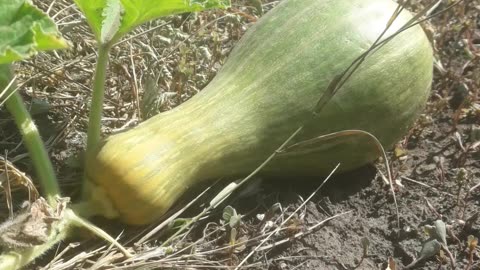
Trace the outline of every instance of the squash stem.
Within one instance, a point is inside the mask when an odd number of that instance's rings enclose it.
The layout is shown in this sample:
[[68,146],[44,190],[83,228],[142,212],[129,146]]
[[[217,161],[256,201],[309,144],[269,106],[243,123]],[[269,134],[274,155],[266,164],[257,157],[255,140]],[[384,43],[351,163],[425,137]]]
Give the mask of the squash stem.
[[80,227],[88,230],[94,234],[95,235],[101,238],[107,242],[117,247],[125,256],[129,258],[133,257],[133,255],[127,250],[116,240],[107,233],[98,227],[86,220],[77,215],[75,212],[70,209],[68,209],[66,213],[67,218],[72,224],[72,225]]
[[[6,107],[11,114],[22,135],[24,142],[32,161],[36,173],[43,191],[43,194],[51,206],[55,205],[56,203],[55,197],[60,196],[60,191],[53,167],[42,139],[35,124],[32,119],[19,93],[15,91],[7,99],[5,103]],[[16,85],[10,83],[12,76],[12,67],[9,65],[0,65],[0,90],[9,87],[12,92]],[[9,90],[5,91],[8,95]]]
[[[87,160],[94,156],[101,138],[101,121],[103,106],[105,85],[106,73],[108,65],[109,50],[111,46],[108,44],[103,44],[99,46],[96,70],[95,71],[93,88],[92,99],[90,109],[88,128],[87,135],[86,159],[84,164],[87,165]],[[85,198],[86,192],[86,184],[87,178],[84,174],[82,193]]]

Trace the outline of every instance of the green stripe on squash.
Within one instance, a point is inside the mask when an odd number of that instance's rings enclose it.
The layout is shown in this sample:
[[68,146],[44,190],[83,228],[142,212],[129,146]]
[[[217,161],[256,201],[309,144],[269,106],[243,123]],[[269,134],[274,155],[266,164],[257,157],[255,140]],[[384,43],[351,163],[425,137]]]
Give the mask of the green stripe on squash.
[[[366,51],[384,29],[398,4],[388,0],[284,0],[255,24],[237,44],[222,69],[205,89],[185,103],[170,111],[159,114],[129,131],[110,137],[87,167],[90,180],[104,188],[123,221],[130,224],[146,224],[160,217],[189,189],[200,182],[227,176],[242,176],[255,169],[310,116],[314,106],[332,79],[350,65],[352,61]],[[396,37],[371,55],[333,98],[313,123],[307,126],[294,141],[298,142],[333,132],[349,129],[365,130],[375,135],[385,147],[390,147],[405,134],[426,103],[432,79],[432,49],[421,27],[415,26]],[[350,170],[374,161],[380,155],[373,144],[362,135],[319,141],[314,152],[280,155],[263,172],[275,175],[321,175],[327,173],[340,161],[342,170]],[[395,22],[387,36],[393,33],[412,17],[405,10]]]

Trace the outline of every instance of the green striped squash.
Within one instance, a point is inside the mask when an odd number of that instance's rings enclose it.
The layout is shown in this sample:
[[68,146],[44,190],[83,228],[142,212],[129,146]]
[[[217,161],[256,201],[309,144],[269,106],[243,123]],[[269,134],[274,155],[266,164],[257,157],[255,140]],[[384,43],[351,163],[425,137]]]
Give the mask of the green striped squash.
[[[109,137],[96,156],[87,163],[88,179],[103,189],[124,222],[131,224],[146,224],[160,217],[188,190],[201,182],[228,176],[242,176],[252,171],[291,135],[312,113],[314,106],[333,78],[345,70],[351,62],[367,50],[383,30],[398,5],[391,0],[284,0],[259,20],[240,40],[217,76],[198,94],[173,110],[159,114],[129,131]],[[390,147],[404,136],[425,105],[431,85],[433,59],[431,46],[422,28],[416,25],[397,36],[385,45],[374,51],[313,121],[309,123],[294,140],[299,142],[334,132],[350,129],[365,130],[375,135],[385,147]],[[317,141],[312,147],[281,154],[262,171],[266,174],[286,176],[321,175],[329,172],[337,163],[341,163],[341,170],[350,170],[374,161],[379,155],[377,148],[364,136],[354,135]],[[412,18],[405,10],[385,35],[390,35]]]

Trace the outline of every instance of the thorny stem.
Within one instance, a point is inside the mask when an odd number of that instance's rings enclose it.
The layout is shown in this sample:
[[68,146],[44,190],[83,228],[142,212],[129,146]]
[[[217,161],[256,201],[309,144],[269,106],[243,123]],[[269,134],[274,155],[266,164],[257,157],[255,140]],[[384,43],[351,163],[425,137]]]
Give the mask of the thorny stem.
[[[18,92],[14,92],[5,102],[6,107],[11,114],[22,135],[26,147],[32,160],[33,165],[43,191],[43,194],[46,198],[48,202],[52,206],[56,204],[55,196],[60,196],[60,191],[53,167],[42,139],[35,124],[34,123],[24,103],[22,98]],[[14,89],[14,84],[9,83],[12,77],[12,69],[10,65],[0,65],[0,89],[6,88],[10,84],[10,89]]]
[[[87,164],[87,160],[93,157],[100,141],[101,137],[101,121],[103,106],[106,74],[109,52],[111,46],[107,43],[99,46],[97,62],[94,78],[93,90],[89,116],[89,121],[87,135],[86,159],[84,164]],[[82,194],[84,198],[86,195],[86,183],[88,177],[84,176]]]

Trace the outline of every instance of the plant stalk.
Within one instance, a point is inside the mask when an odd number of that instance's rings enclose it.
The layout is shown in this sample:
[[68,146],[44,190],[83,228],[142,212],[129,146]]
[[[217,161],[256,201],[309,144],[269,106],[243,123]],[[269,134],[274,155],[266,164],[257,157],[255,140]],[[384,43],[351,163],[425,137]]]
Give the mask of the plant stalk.
[[[18,92],[15,92],[7,99],[5,104],[7,109],[12,115],[16,124],[21,132],[25,145],[28,150],[30,156],[36,173],[43,191],[44,195],[51,206],[56,204],[55,196],[60,196],[60,191],[53,167],[42,139],[35,124],[32,119],[30,114],[27,109],[22,98]],[[12,77],[12,69],[10,65],[0,65],[0,89],[6,88],[9,84]],[[7,93],[15,88],[15,84],[11,84],[10,89]]]
[[[108,65],[109,50],[111,46],[108,44],[103,44],[99,46],[97,64],[94,77],[92,99],[90,107],[89,119],[87,135],[86,159],[84,163],[86,165],[88,159],[94,156],[101,138],[101,122],[103,107],[105,85],[106,73]],[[86,184],[87,178],[84,174],[82,193],[84,198],[86,195]]]
[[115,246],[128,258],[134,257],[133,255],[116,240],[112,237],[106,232],[101,229],[85,219],[79,216],[73,211],[70,209],[66,209],[66,216],[69,222],[74,226],[86,229],[92,233],[96,236]]

